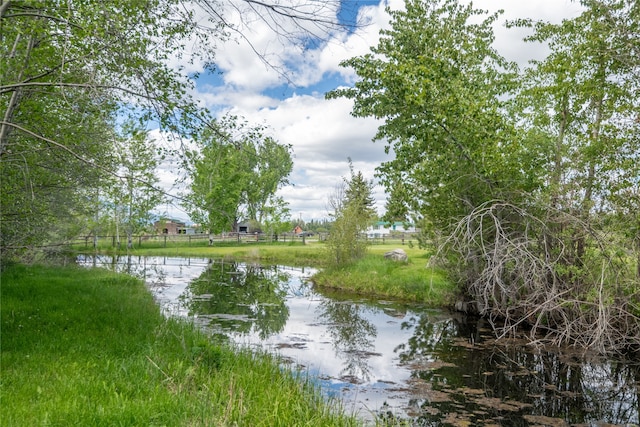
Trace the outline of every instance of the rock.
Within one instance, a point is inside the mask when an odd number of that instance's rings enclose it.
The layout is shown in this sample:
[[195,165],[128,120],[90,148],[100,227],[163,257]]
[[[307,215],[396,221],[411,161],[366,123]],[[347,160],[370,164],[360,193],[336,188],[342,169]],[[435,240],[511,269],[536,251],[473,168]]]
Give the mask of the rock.
[[454,307],[455,311],[471,314],[478,314],[475,303],[471,301],[457,300],[455,303]]
[[408,257],[405,251],[401,249],[395,249],[393,250],[385,253],[384,256],[386,259],[390,259],[395,261],[406,262],[408,261]]

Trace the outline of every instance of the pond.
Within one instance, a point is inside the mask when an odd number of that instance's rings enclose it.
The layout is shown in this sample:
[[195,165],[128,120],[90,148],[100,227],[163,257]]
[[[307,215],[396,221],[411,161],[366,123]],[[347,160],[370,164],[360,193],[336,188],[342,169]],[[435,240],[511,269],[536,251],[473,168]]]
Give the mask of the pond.
[[313,377],[326,394],[342,399],[347,412],[356,414],[366,423],[403,421],[416,426],[492,426],[631,426],[639,424],[640,388],[640,365],[629,362],[604,360],[576,349],[534,348],[516,339],[496,342],[489,326],[482,320],[442,310],[315,289],[308,280],[315,269],[269,266],[207,259],[152,257],[79,256],[77,263],[89,266],[105,266],[143,278],[166,315],[187,316],[210,333],[213,339],[229,341],[277,353],[289,366]]

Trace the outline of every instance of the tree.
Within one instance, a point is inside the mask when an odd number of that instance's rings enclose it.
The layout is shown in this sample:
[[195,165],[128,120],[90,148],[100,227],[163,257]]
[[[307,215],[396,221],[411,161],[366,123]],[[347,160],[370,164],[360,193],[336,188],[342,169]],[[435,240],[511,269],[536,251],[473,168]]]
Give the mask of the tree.
[[[583,1],[587,9],[579,16],[556,25],[542,22],[534,23],[527,20],[516,21],[512,24],[531,26],[536,32],[526,40],[547,43],[553,48],[551,53],[544,61],[534,61],[523,77],[523,87],[515,103],[516,111],[528,132],[543,136],[548,144],[544,151],[550,172],[545,178],[550,205],[555,209],[572,213],[588,226],[596,211],[601,209],[615,193],[634,185],[639,170],[627,162],[637,156],[637,92],[639,88],[638,62],[632,62],[634,40],[628,38],[637,28],[640,15],[635,1]],[[577,238],[573,255],[580,264],[584,256],[585,242],[583,238]]]
[[[0,199],[0,252],[3,258],[10,258],[79,231],[75,225],[84,222],[75,220],[87,214],[87,198],[94,200],[105,174],[113,173],[110,156],[115,138],[116,121],[132,117],[147,126],[150,122],[177,137],[191,137],[209,122],[208,113],[198,107],[189,95],[194,81],[182,71],[169,66],[170,60],[183,63],[203,63],[206,70],[214,70],[216,48],[220,41],[233,37],[247,38],[248,25],[254,19],[263,19],[279,37],[297,41],[304,47],[339,28],[352,25],[339,22],[337,12],[341,6],[339,0],[307,1],[290,4],[268,1],[240,0],[117,0],[102,2],[90,0],[28,1],[0,0],[0,166],[3,178]],[[279,65],[256,50],[265,62],[277,69]],[[241,20],[229,19],[231,14],[238,14]]]
[[[413,215],[423,220],[431,237],[440,238],[439,259],[482,314],[505,325],[505,333],[525,323],[533,335],[543,331],[556,342],[567,342],[593,347],[603,351],[622,351],[639,343],[637,281],[632,280],[629,258],[618,243],[626,239],[611,225],[614,212],[625,216],[627,224],[635,222],[628,204],[619,203],[638,184],[638,36],[639,8],[635,2],[624,0],[583,0],[584,14],[556,25],[517,20],[516,25],[531,25],[536,30],[529,40],[547,42],[552,53],[516,79],[515,66],[506,62],[492,47],[492,25],[498,14],[479,19],[485,13],[451,0],[408,0],[404,11],[390,11],[392,22],[370,54],[344,61],[362,78],[353,87],[332,91],[328,97],[344,96],[354,100],[353,115],[385,118],[375,138],[387,140],[396,157],[378,167],[378,173],[392,198],[388,203],[392,216]],[[634,247],[629,237],[621,246],[627,250]]]
[[146,118],[155,115],[161,122],[170,123],[177,106],[186,105],[183,78],[161,63],[175,47],[171,35],[185,34],[185,28],[173,27],[167,18],[171,3],[158,1],[68,2],[19,2],[3,0],[0,4],[0,23],[2,30],[0,41],[0,76],[0,158],[3,188],[0,205],[3,258],[12,258],[50,242],[62,242],[69,231],[80,232],[78,227],[69,228],[64,224],[79,224],[89,212],[105,176],[114,172],[115,119],[124,109]]
[[[201,61],[207,69],[213,70],[217,43],[233,36],[248,39],[246,32],[253,19],[263,20],[280,38],[297,41],[303,46],[327,36],[332,31],[359,24],[341,22],[336,15],[341,6],[338,0],[313,0],[286,5],[279,2],[248,0],[144,0],[133,2],[126,0],[103,2],[84,0],[50,2],[1,0],[0,15],[2,22],[2,82],[0,89],[3,106],[0,128],[0,154],[5,155],[10,148],[9,133],[24,132],[34,138],[51,138],[37,126],[27,126],[16,119],[16,113],[31,108],[41,114],[34,118],[40,124],[55,123],[56,115],[74,108],[61,102],[57,110],[37,109],[36,104],[43,105],[31,95],[35,93],[64,101],[76,95],[90,96],[99,101],[104,114],[120,109],[144,119],[155,119],[166,129],[189,135],[195,121],[205,118],[186,93],[193,83],[186,76],[168,66],[168,60],[173,57],[190,63]],[[232,13],[239,16],[239,24],[228,18]],[[65,140],[55,140],[59,148],[64,148]],[[255,50],[268,65],[270,59]]]
[[267,233],[274,236],[275,240],[278,240],[278,235],[291,230],[291,221],[290,210],[286,201],[281,197],[272,196],[269,203],[265,207],[262,212],[263,216],[262,223],[264,226]]
[[[429,217],[436,228],[450,231],[458,219],[487,199],[496,198],[527,177],[530,162],[518,162],[517,155],[521,152],[514,140],[514,128],[503,115],[504,97],[512,87],[510,83],[513,67],[492,49],[493,36],[491,26],[498,16],[494,14],[478,24],[467,23],[481,13],[470,6],[460,6],[455,0],[439,1],[409,0],[404,11],[389,11],[392,17],[392,28],[381,32],[380,42],[369,54],[344,61],[343,66],[353,68],[361,78],[352,88],[338,89],[329,93],[328,98],[347,97],[354,100],[353,115],[360,117],[372,116],[386,119],[374,138],[387,141],[386,150],[395,152],[395,158],[382,164],[377,171],[382,183],[395,198],[392,203],[394,214],[419,213]],[[506,150],[513,152],[515,158],[506,158],[502,153]]]
[[[632,255],[636,250],[634,227],[639,206],[633,196],[640,174],[638,163],[640,157],[637,121],[640,110],[637,94],[640,90],[640,63],[637,58],[640,9],[636,2],[625,0],[586,0],[581,2],[585,10],[578,16],[558,24],[520,20],[513,24],[532,26],[535,32],[527,40],[547,43],[551,49],[550,55],[542,61],[534,61],[524,74],[518,96],[514,100],[513,112],[528,138],[537,140],[548,172],[540,175],[545,184],[530,205],[537,204],[539,212],[533,214],[541,220],[537,238],[546,243],[538,248],[539,257],[553,260],[552,266],[545,265],[542,286],[537,286],[536,298],[519,304],[546,321],[545,329],[559,330],[561,338],[605,351],[620,351],[639,342],[640,337],[635,330],[638,324],[638,274],[633,280]],[[568,300],[582,302],[571,310],[565,308]]]
[[117,177],[108,191],[109,203],[112,207],[114,216],[113,220],[116,227],[116,234],[119,246],[119,227],[121,223],[127,238],[127,248],[132,249],[132,238],[134,234],[139,233],[149,227],[152,217],[152,211],[162,200],[162,193],[157,187],[158,179],[156,175],[156,169],[158,162],[153,140],[149,139],[146,131],[137,127],[131,123],[127,123],[124,127],[122,136],[116,149],[117,163]]
[[327,241],[327,247],[330,264],[338,266],[344,265],[363,257],[366,252],[366,240],[362,240],[362,234],[376,216],[376,212],[373,206],[375,201],[372,196],[373,182],[366,180],[360,171],[355,173],[350,158],[349,161],[351,175],[349,179],[345,178],[336,187],[329,200],[330,215],[334,218]]
[[[55,95],[45,89],[35,92],[21,91],[20,109],[16,107],[17,101],[7,102],[6,94],[0,94],[0,114],[4,113],[0,159],[0,252],[3,260],[22,257],[32,258],[32,248],[45,246],[49,249],[54,249],[53,243],[63,243],[81,232],[82,219],[93,211],[94,189],[102,183],[106,174],[112,169],[114,144],[113,119],[110,111],[106,110],[100,100],[82,93]],[[10,72],[5,68],[5,62],[1,60],[3,81],[9,80]],[[6,125],[9,114],[17,132],[10,132]],[[54,119],[50,112],[57,112]],[[34,129],[40,133],[34,137]]]
[[276,191],[284,185],[289,184],[288,177],[292,170],[293,164],[291,156],[291,146],[279,143],[270,137],[264,137],[260,143],[260,135],[256,135],[255,152],[250,154],[254,160],[253,171],[249,176],[249,180],[246,189],[247,217],[262,223],[269,213],[274,213],[273,207],[282,206],[283,200],[274,198]]
[[257,220],[264,218],[269,208],[268,204],[279,187],[287,182],[287,178],[292,169],[290,147],[278,143],[264,134],[265,130],[262,126],[251,127],[246,123],[241,123],[234,117],[228,117],[210,126],[216,131],[206,130],[200,139],[201,149],[192,151],[189,156],[190,168],[191,190],[187,198],[191,206],[190,213],[192,218],[200,223],[212,233],[235,230],[240,219]]
[[[389,216],[405,218],[412,216],[431,227],[423,230],[432,242],[434,237],[450,235],[464,217],[488,200],[512,199],[521,200],[525,192],[532,192],[539,188],[538,171],[543,165],[534,157],[536,153],[520,145],[514,124],[505,113],[507,96],[514,90],[515,65],[507,62],[492,47],[493,38],[492,26],[499,14],[483,17],[483,12],[453,0],[433,1],[409,0],[404,11],[388,11],[392,18],[391,29],[382,31],[379,44],[371,49],[371,53],[344,61],[343,66],[353,68],[360,78],[352,88],[338,89],[329,93],[327,97],[346,97],[354,100],[353,115],[360,117],[372,116],[385,119],[374,139],[387,141],[386,151],[395,153],[394,159],[383,163],[376,172],[391,198],[387,204]],[[454,254],[451,262],[459,266],[458,257]]]

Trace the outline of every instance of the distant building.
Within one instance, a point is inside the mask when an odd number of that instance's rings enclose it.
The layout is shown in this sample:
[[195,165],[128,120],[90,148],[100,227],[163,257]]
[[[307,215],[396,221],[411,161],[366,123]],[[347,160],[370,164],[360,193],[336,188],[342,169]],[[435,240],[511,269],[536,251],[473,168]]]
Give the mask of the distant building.
[[293,233],[297,235],[298,234],[302,233],[303,231],[303,230],[300,226],[296,226],[293,230]]
[[377,222],[369,226],[366,231],[367,237],[372,238],[376,238],[390,236],[395,232],[400,233],[414,233],[418,231],[414,225],[398,221],[394,222],[378,221]]
[[172,235],[181,234],[192,234],[192,232],[188,232],[188,230],[193,230],[183,222],[178,220],[172,219],[164,218],[159,220],[154,223],[154,228],[158,234],[164,234]]

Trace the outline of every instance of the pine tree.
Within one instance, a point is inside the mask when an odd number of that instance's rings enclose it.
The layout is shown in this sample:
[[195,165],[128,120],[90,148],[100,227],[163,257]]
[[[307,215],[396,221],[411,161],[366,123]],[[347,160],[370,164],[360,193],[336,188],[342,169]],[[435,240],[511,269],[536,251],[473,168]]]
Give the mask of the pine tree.
[[367,243],[362,234],[373,219],[377,214],[373,206],[375,201],[372,195],[373,187],[373,182],[366,180],[360,170],[355,174],[351,160],[349,159],[350,170],[351,174],[349,179],[344,178],[342,183],[336,187],[336,190],[329,203],[333,210],[334,221],[327,241],[330,263],[336,265],[343,265],[365,256]]

